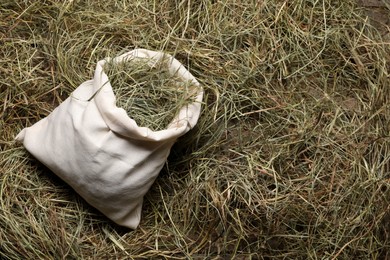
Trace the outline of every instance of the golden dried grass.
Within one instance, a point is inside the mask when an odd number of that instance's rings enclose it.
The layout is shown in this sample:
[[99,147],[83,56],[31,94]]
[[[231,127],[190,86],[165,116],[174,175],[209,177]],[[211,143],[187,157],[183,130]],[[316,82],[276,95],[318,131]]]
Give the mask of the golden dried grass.
[[[129,258],[183,258],[324,259],[386,259],[390,257],[390,169],[389,42],[384,42],[351,0],[341,1],[324,0],[316,1],[144,1],[3,1],[0,5],[0,186],[0,257],[7,259],[91,258],[96,259]],[[137,47],[166,51],[180,60],[200,82],[205,89],[205,104],[197,127],[179,140],[173,148],[166,166],[146,197],[140,227],[133,232],[116,226],[84,202],[67,186],[12,140],[23,127],[29,126],[47,115],[81,83],[91,78],[96,62],[112,53],[119,54]]]

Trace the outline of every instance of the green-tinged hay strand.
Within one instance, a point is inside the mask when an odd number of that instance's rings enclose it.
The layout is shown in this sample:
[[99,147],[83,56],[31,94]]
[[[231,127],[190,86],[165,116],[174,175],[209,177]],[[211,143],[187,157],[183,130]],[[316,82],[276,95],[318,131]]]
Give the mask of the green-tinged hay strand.
[[[353,0],[273,0],[255,1],[233,0],[216,1],[162,0],[103,0],[87,1],[57,0],[1,0],[0,8],[0,259],[303,259],[390,259],[390,45],[385,31],[378,31]],[[140,226],[134,231],[118,227],[86,203],[69,187],[12,140],[19,131],[45,117],[70,95],[81,83],[93,77],[96,63],[106,57],[115,57],[139,47],[173,55],[199,81],[205,92],[198,124],[173,146],[167,163],[144,200]],[[388,7],[384,5],[374,10],[383,10],[388,18]]]
[[133,120],[141,127],[147,127],[155,131],[166,129],[178,113],[180,109],[194,101],[194,86],[192,82],[185,81],[176,75],[172,75],[168,70],[169,60],[165,59],[155,62],[145,58],[117,63],[109,62],[105,64],[104,70],[108,77],[116,98],[116,105],[124,109]]

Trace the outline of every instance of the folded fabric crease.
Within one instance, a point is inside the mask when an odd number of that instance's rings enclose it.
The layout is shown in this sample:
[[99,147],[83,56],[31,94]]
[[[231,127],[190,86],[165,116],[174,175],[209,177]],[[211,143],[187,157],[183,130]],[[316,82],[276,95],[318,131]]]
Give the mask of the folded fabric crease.
[[90,204],[118,224],[134,229],[138,226],[140,221],[143,198],[155,180],[163,166],[175,141],[195,126],[200,115],[203,90],[199,83],[180,62],[168,54],[142,49],[136,49],[113,59],[114,62],[129,61],[149,57],[151,61],[156,62],[163,58],[169,58],[169,71],[186,81],[191,81],[197,88],[196,98],[194,102],[184,106],[165,130],[153,131],[146,127],[138,126],[136,122],[128,116],[125,110],[116,106],[116,98],[107,76],[103,70],[103,66],[108,59],[97,62],[94,78],[83,83],[63,102],[46,117],[31,126],[24,129],[17,135],[16,140],[20,141],[30,153],[66,182]]

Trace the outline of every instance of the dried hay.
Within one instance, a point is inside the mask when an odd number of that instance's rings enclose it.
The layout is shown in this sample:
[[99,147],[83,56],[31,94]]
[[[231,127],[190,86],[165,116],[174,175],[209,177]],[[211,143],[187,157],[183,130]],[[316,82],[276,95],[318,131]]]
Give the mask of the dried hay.
[[[182,259],[190,258],[319,259],[389,259],[390,246],[390,77],[390,44],[383,41],[352,0],[290,1],[92,1],[5,1],[0,4],[0,174],[0,258],[9,259],[91,258],[96,259],[129,258],[159,258]],[[188,68],[205,89],[203,112],[196,128],[181,138],[173,148],[167,164],[146,198],[140,229],[129,231],[115,225],[85,203],[67,186],[12,140],[22,128],[46,116],[82,82],[91,78],[97,61],[108,56],[117,55],[136,47],[165,51],[174,56]]]
[[168,69],[168,65],[169,60],[165,59],[150,65],[152,61],[147,59],[136,60],[131,60],[117,64],[112,62],[106,63],[104,67],[105,72],[108,76],[111,85],[116,96],[116,105],[124,109],[133,120],[140,126],[149,128],[155,131],[166,129],[182,107],[190,103],[195,101],[194,92],[195,86],[190,82],[186,82],[176,75],[171,75]]

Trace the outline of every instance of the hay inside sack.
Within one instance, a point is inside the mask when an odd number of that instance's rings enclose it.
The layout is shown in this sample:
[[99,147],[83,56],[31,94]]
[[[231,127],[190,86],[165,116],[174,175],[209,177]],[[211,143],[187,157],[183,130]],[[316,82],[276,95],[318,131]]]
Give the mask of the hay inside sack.
[[141,127],[147,127],[154,131],[165,130],[179,112],[181,108],[195,101],[196,87],[191,81],[185,81],[177,75],[173,75],[168,71],[169,60],[165,59],[155,62],[145,58],[139,58],[117,63],[109,62],[105,64],[104,70],[108,77],[113,90],[116,96],[116,105],[124,109],[131,118]]

